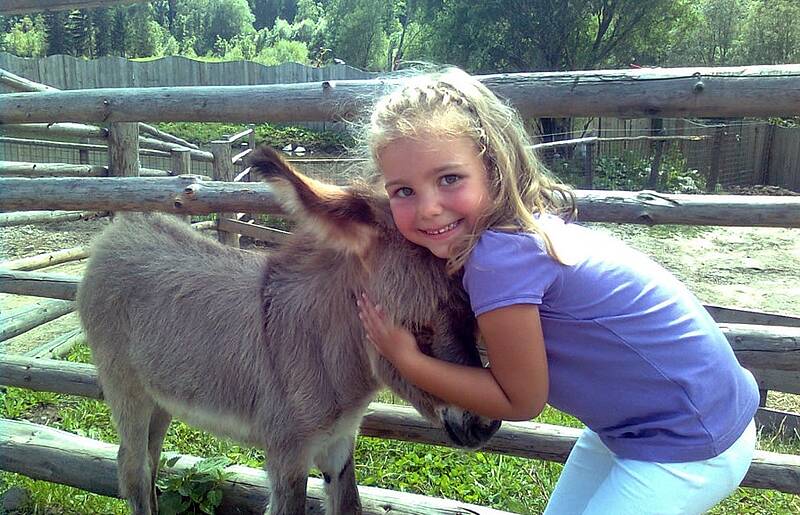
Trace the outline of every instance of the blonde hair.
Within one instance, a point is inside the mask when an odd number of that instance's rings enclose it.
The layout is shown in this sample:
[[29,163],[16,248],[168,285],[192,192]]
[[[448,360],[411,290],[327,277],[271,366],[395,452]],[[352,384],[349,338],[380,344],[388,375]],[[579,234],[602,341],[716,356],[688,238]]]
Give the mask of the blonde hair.
[[479,81],[458,68],[446,68],[439,71],[418,75],[404,81],[398,89],[382,97],[374,107],[363,140],[373,164],[378,170],[378,152],[395,139],[431,135],[447,138],[470,137],[475,143],[487,170],[489,189],[492,196],[489,207],[478,219],[473,232],[455,246],[448,261],[448,272],[453,273],[460,271],[483,231],[489,228],[502,231],[530,231],[542,237],[549,255],[560,261],[549,237],[536,220],[536,214],[553,213],[570,217],[576,214],[575,198],[571,190],[554,179],[535,156],[530,138],[517,111],[501,100]]

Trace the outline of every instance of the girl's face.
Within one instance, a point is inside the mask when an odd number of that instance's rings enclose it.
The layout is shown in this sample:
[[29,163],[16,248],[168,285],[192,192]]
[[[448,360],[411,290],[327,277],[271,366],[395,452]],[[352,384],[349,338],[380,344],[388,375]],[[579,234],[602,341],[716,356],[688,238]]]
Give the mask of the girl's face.
[[436,257],[449,258],[452,244],[462,236],[472,232],[476,221],[489,205],[490,197],[486,168],[472,139],[466,136],[444,139],[429,135],[419,139],[403,138],[391,141],[378,152],[378,164],[383,174],[394,221],[402,235],[411,242],[429,249]]

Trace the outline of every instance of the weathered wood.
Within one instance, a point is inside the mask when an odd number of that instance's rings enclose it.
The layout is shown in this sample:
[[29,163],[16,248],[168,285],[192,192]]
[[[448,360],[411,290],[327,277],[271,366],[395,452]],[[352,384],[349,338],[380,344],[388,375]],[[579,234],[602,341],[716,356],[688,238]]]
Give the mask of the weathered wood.
[[[214,158],[213,171],[213,177],[215,181],[219,181],[232,182],[234,178],[234,171],[231,146],[227,139],[225,140],[211,141],[211,150]],[[220,242],[231,247],[239,248],[239,233],[228,232],[218,226],[218,237]],[[218,213],[218,219],[229,218],[234,218],[237,216],[235,212],[227,211],[222,211]]]
[[118,4],[127,4],[144,2],[146,0],[5,0],[0,6],[0,14],[5,15],[14,15],[37,12],[83,9],[89,9],[97,7],[109,7]]
[[[578,217],[581,221],[634,223],[650,225],[661,224],[713,225],[720,226],[745,226],[800,227],[800,197],[783,197],[751,196],[755,201],[750,204],[747,200],[748,196],[664,194],[646,191],[640,192],[585,190],[577,190],[578,202]],[[781,199],[796,199],[786,201]]]
[[[78,143],[67,142],[47,140],[41,140],[17,138],[0,136],[0,143],[9,143],[22,145],[37,146],[59,149],[84,150],[89,151],[106,152],[108,149],[107,145],[100,144]],[[139,150],[140,155],[158,157],[169,157],[169,153],[161,150],[143,148]]]
[[716,322],[723,323],[768,325],[800,327],[800,317],[785,315],[774,313],[766,313],[748,310],[711,305],[704,305],[705,308]]
[[81,278],[62,274],[21,271],[0,270],[0,293],[8,293],[74,301],[78,283]]
[[65,332],[53,339],[32,349],[24,354],[24,356],[39,359],[56,359],[67,355],[74,346],[76,344],[84,339],[84,333],[77,322],[75,327]]
[[741,364],[746,367],[776,370],[800,370],[800,328],[792,327],[768,326],[762,326],[746,324],[720,324],[720,328],[728,340]]
[[[0,177],[25,177],[29,178],[46,177],[104,177],[108,176],[108,167],[99,165],[55,163],[37,163],[6,161],[0,161]],[[140,168],[140,176],[145,177],[163,177],[174,175],[165,170],[160,170],[148,168]]]
[[[800,65],[703,68],[670,68],[500,74],[477,76],[490,89],[513,104],[524,117],[561,117],[592,116],[673,118],[690,116],[741,117],[800,116]],[[273,85],[120,88],[105,88],[4,95],[6,100],[0,108],[0,123],[130,121],[203,121],[260,122],[325,121],[352,118],[379,95],[397,83],[398,79],[368,79]]]
[[33,135],[60,138],[86,138],[105,139],[108,134],[108,129],[96,126],[82,124],[68,123],[38,123],[36,124],[9,124],[3,126],[3,132],[7,134],[12,134]]
[[152,126],[146,124],[140,123],[139,126],[140,133],[148,134],[155,137],[157,139],[178,145],[187,148],[196,150],[200,148],[196,145],[174,135],[162,131]]
[[49,300],[40,303],[24,306],[4,313],[0,318],[0,342],[22,334],[32,329],[69,313],[75,310],[74,302],[62,300]]
[[57,392],[95,399],[102,399],[102,391],[97,380],[97,372],[93,365],[50,359],[39,359],[31,357],[18,355],[2,355],[0,359],[0,385],[26,388],[36,391]]
[[[580,429],[531,423],[506,423],[492,438],[483,450],[509,454],[524,457],[563,462],[580,434]],[[435,428],[409,407],[371,403],[361,434],[438,445],[446,444],[447,440],[441,429]],[[758,488],[767,488],[789,493],[800,493],[800,456],[757,451],[743,485]],[[30,423],[3,420],[0,424],[0,442],[0,461],[0,469],[18,472],[30,476],[35,467],[22,465],[18,462],[40,463],[39,447],[29,444],[19,448],[11,448],[7,440],[33,442],[30,432],[24,437],[15,438],[17,425]],[[58,436],[59,442],[49,442],[48,448],[57,449],[79,449],[84,453],[102,444],[94,441],[84,442],[77,448],[60,438],[70,439],[75,436],[68,434]],[[73,463],[55,476],[62,478],[78,475],[77,471],[88,475],[88,471],[81,464]],[[508,444],[511,452],[498,449],[502,444]],[[63,461],[52,457],[47,462],[53,464]],[[81,484],[76,486],[85,489],[88,485]],[[110,459],[114,460],[114,453],[109,453]],[[10,466],[22,467],[26,469],[9,468]],[[366,430],[365,425],[374,427]],[[57,430],[47,428],[48,432]],[[54,482],[59,479],[47,479]]]
[[[120,180],[113,178],[0,178],[0,211],[35,209],[90,209],[106,211],[161,211],[185,214],[207,214],[221,211],[277,214],[281,212],[269,185],[260,183],[242,183],[208,182],[190,177],[154,179],[144,178]],[[673,195],[647,192],[601,191],[576,190],[580,221],[626,223],[743,226],[800,227],[800,196]]]
[[0,177],[26,177],[30,178],[37,177],[96,177],[107,176],[107,167],[96,165],[81,165],[61,163],[37,163],[6,161],[0,161]]
[[[4,69],[0,69],[0,83],[10,87],[18,91],[28,92],[55,91],[61,91],[56,88],[29,80],[11,73]],[[197,149],[197,146],[176,136],[161,131],[155,127],[140,122],[138,125],[140,132],[152,135],[159,139],[187,147],[193,149]],[[90,131],[96,129],[95,126],[76,125],[76,127],[82,127],[84,131],[88,127]],[[103,137],[107,137],[107,129],[102,129],[106,132]],[[53,124],[50,120],[46,124]],[[105,120],[96,120],[100,122]]]
[[[29,422],[0,419],[0,468],[23,474],[29,477],[60,483],[107,496],[119,496],[116,481],[116,446]],[[405,514],[410,515],[450,515],[470,513],[492,515],[502,515],[506,512],[455,501],[369,487],[359,486],[359,493],[365,515]],[[232,476],[222,484],[223,503],[218,513],[262,513],[268,500],[269,486],[264,470],[232,465],[224,470]],[[308,482],[306,511],[316,514],[324,512],[324,481],[311,477]],[[197,457],[165,453],[179,458],[173,467],[164,467],[160,474],[167,477],[182,474],[201,459]]]
[[68,211],[27,211],[23,212],[0,213],[0,227],[53,222],[68,221],[72,221],[89,218],[98,214],[94,212]]
[[84,247],[74,247],[69,249],[65,249],[53,252],[17,259],[0,262],[0,269],[13,270],[33,270],[67,262],[83,259],[88,257],[88,249]]
[[212,153],[205,151],[186,147],[169,142],[166,142],[155,139],[142,136],[139,136],[140,147],[158,150],[165,152],[170,152],[175,149],[187,149],[192,159],[204,162],[213,162],[213,157]]
[[139,176],[140,163],[139,160],[139,142],[138,127],[136,123],[126,122],[115,122],[110,125],[110,130],[108,141],[109,175],[115,177],[135,177]]
[[224,218],[220,218],[218,224],[219,230],[237,233],[257,240],[274,243],[280,243],[285,241],[292,233],[285,231],[252,223],[246,223],[241,221]]
[[800,370],[774,370],[765,368],[747,367],[753,374],[758,384],[760,389],[795,394],[800,394]]

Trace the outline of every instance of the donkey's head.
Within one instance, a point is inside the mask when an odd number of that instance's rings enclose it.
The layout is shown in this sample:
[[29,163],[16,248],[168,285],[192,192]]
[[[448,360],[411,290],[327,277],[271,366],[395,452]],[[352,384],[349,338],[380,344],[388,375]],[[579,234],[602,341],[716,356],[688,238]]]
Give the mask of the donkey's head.
[[[398,232],[393,222],[386,195],[366,186],[342,187],[324,183],[305,176],[293,169],[278,152],[267,147],[261,147],[250,157],[251,175],[272,185],[284,210],[297,220],[297,231],[321,248],[337,251],[340,262],[346,263],[352,277],[364,284],[352,284],[353,292],[366,291],[388,314],[414,334],[422,350],[435,357],[459,364],[482,366],[476,346],[477,326],[459,278],[449,277],[445,270],[445,262],[424,249],[409,242]],[[368,355],[375,376],[406,400],[431,421],[442,426],[455,444],[467,447],[481,446],[498,428],[501,422],[480,417],[444,402],[407,383],[391,365],[377,354],[363,335],[362,348]],[[352,318],[342,323],[361,325],[354,310]]]

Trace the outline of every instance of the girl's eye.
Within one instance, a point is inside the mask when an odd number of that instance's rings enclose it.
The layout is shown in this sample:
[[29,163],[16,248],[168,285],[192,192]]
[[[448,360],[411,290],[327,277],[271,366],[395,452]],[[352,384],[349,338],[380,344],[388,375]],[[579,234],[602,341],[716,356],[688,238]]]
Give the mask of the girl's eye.
[[401,198],[405,198],[410,196],[413,194],[413,190],[411,188],[407,187],[402,187],[395,190],[394,195],[395,196]]
[[459,181],[460,179],[459,175],[447,174],[449,175],[445,175],[440,178],[440,184],[443,185],[451,185]]

